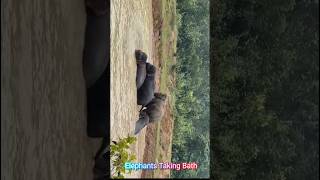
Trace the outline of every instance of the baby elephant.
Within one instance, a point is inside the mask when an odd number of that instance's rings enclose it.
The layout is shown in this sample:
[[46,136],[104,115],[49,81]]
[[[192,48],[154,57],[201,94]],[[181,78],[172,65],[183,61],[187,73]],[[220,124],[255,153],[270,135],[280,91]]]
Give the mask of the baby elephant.
[[142,85],[145,80],[146,76],[146,67],[147,55],[143,52],[140,50],[136,50],[135,53],[136,61],[137,65],[136,80],[136,86],[138,90]]
[[163,117],[165,109],[166,97],[166,95],[161,93],[154,93],[154,97],[150,103],[146,106],[146,109],[145,109],[140,112],[139,119],[136,123],[135,130],[135,135],[139,133],[144,127],[150,123],[153,123],[161,120]]
[[155,79],[156,67],[151,64],[147,63],[146,66],[146,68],[147,74],[143,84],[142,85],[137,91],[137,104],[140,105],[145,106],[152,100],[154,96],[155,84]]
[[109,169],[110,171],[110,166],[108,158],[110,155],[110,146],[108,145],[109,143],[109,138],[103,138],[101,147],[99,149],[96,154],[95,158],[95,162],[93,170],[94,180],[103,180],[110,176]]

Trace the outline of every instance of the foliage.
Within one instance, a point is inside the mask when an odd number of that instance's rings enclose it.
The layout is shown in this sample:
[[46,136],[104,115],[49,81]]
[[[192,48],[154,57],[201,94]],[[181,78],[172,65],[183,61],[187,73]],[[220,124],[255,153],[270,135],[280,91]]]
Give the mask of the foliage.
[[[118,179],[120,178],[124,178],[123,174],[127,173],[126,172],[124,166],[125,163],[128,162],[134,161],[136,159],[135,155],[128,152],[129,146],[130,145],[136,142],[136,137],[133,137],[129,136],[125,138],[120,138],[119,141],[114,143],[115,144],[110,145],[111,152],[110,155],[113,167],[115,169],[115,173],[113,173],[117,175],[112,175],[112,178]],[[129,172],[130,173],[131,173],[130,169]]]
[[288,179],[293,180],[307,179],[311,180],[319,178],[319,148],[318,144],[319,138],[319,114],[318,110],[319,88],[319,10],[318,2],[301,0],[284,0],[280,1],[266,0],[216,0],[211,3],[211,62],[211,102],[213,120],[211,124],[212,135],[211,142],[212,148],[211,175],[216,179],[262,179]]
[[209,24],[209,0],[184,0],[182,1],[177,1],[177,10],[178,34],[177,48],[176,81],[176,89],[174,93],[175,97],[175,116],[172,151],[172,162],[197,162],[199,167],[196,171],[172,171],[171,177],[178,178],[194,177],[195,178],[204,178],[209,176]]

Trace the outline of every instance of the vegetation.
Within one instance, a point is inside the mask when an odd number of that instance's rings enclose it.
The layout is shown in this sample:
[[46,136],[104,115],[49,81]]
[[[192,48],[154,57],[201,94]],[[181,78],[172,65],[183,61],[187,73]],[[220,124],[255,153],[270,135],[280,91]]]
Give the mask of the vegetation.
[[[124,166],[125,163],[134,161],[136,158],[137,157],[133,154],[130,154],[128,151],[130,145],[136,142],[136,137],[133,137],[129,136],[127,137],[122,139],[120,138],[118,142],[114,142],[114,144],[110,145],[110,149],[111,151],[110,155],[111,161],[113,167],[111,172],[113,173],[111,177],[115,179],[124,178],[123,174],[127,173],[126,172]],[[130,169],[129,172],[130,173],[131,173]]]
[[[176,12],[176,2],[171,0],[156,0],[152,2],[155,9],[154,9],[153,13],[154,21],[154,27],[159,36],[155,42],[156,49],[155,53],[155,57],[156,61],[159,60],[159,62],[153,62],[160,66],[159,67],[160,76],[159,80],[159,91],[167,94],[168,102],[168,109],[167,113],[171,116],[171,110],[174,104],[174,95],[172,94],[172,90],[175,85],[174,78],[175,74],[171,70],[174,66],[176,62],[175,59],[174,54],[176,51],[176,34],[177,32],[175,20]],[[170,134],[171,126],[166,125],[166,121],[170,121],[173,119],[164,119],[166,118],[174,118],[172,117],[163,117],[165,118],[161,121],[156,124],[156,129],[154,140],[155,144],[153,162],[169,162],[171,158],[171,143],[170,138],[161,135],[161,132],[166,132],[167,136],[171,137],[171,132]],[[166,173],[161,170],[157,169],[155,171],[151,171],[146,174],[144,178],[151,178],[164,177]],[[147,137],[150,138],[151,136]]]
[[296,0],[216,0],[211,3],[211,74],[211,100],[212,114],[211,131],[212,135],[211,142],[212,150],[211,175],[214,179],[257,180],[283,179],[298,180],[306,179],[311,180],[319,179],[319,110],[319,6],[318,1]]
[[173,138],[172,151],[172,162],[196,162],[198,165],[198,170],[171,171],[171,177],[176,178],[186,178],[195,177],[204,178],[209,177],[209,109],[209,32],[209,0],[182,0],[177,2],[177,20],[178,28],[177,57],[176,71],[175,110],[175,117]]

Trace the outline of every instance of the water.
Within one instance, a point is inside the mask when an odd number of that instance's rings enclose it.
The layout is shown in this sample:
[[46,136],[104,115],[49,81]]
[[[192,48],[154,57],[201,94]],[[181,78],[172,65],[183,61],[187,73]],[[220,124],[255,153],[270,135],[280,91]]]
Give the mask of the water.
[[44,179],[48,180],[81,179],[85,180],[92,179],[93,157],[100,141],[87,138],[86,133],[85,85],[82,70],[82,52],[84,40],[85,20],[84,2],[75,0],[58,0],[54,1],[46,0],[28,0],[24,1],[14,0],[2,0],[1,5],[1,34],[2,38],[1,45],[1,147],[1,180],[23,180]]

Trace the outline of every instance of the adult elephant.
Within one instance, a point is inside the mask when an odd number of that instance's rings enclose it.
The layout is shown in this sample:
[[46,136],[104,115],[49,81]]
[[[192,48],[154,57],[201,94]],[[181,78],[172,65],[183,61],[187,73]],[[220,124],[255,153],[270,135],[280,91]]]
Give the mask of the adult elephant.
[[109,135],[110,105],[110,37],[110,5],[109,1],[103,0],[87,0],[86,3],[87,17],[87,21],[85,35],[85,42],[83,54],[83,69],[86,87],[87,103],[87,136],[96,138],[103,137],[108,137]]
[[104,0],[90,0],[86,1],[87,15],[87,21],[85,33],[85,42],[83,54],[83,70],[87,88],[91,87],[99,78],[104,72],[106,68],[109,63],[110,55],[110,37],[109,39],[110,33],[110,13],[109,9],[110,5]]

